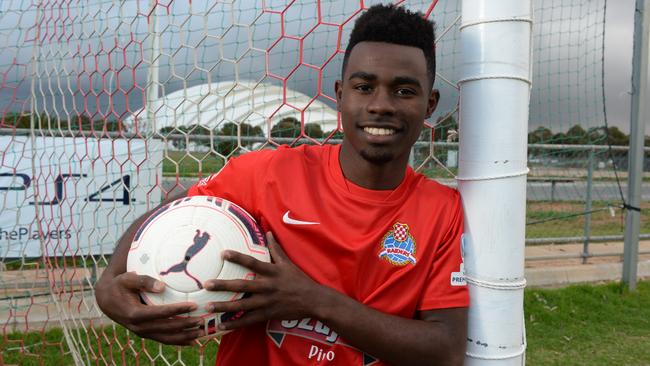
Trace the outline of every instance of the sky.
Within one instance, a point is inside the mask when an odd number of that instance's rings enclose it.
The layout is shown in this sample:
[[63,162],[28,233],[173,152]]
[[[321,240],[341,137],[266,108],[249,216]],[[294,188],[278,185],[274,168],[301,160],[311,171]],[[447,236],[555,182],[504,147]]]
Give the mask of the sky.
[[[605,61],[605,80],[608,112],[610,124],[618,126],[625,131],[629,131],[631,101],[630,90],[632,67],[632,56],[635,0],[609,0],[607,10]],[[650,134],[650,128],[646,127],[646,134]]]
[[[535,115],[531,118],[531,129],[539,125],[552,125],[554,131],[565,130],[578,122],[588,127],[602,125],[602,105],[598,101],[600,75],[597,67],[586,71],[578,68],[579,72],[544,72],[535,81],[537,85],[550,84],[530,105]],[[631,67],[634,14],[634,0],[608,0],[605,34],[605,89],[609,124],[628,132],[629,124]],[[186,42],[196,46],[197,52],[162,56],[161,65],[169,64],[182,59],[185,66],[174,68],[161,68],[161,81],[168,87],[160,93],[166,94],[187,86],[186,81],[202,73],[192,72],[198,59],[209,63],[219,45],[208,40],[198,40],[192,35],[185,34],[179,27],[172,29],[173,37],[163,37],[161,43],[177,49],[176,44]],[[15,32],[11,31],[13,24],[30,24],[29,17],[7,9],[23,6],[26,2],[14,0],[1,0],[0,9],[0,33],[0,48],[6,48],[0,55],[0,76],[10,80],[16,69],[6,71],[6,66],[13,57],[27,64],[32,52],[16,48]],[[580,12],[589,6],[567,7],[566,4],[581,4],[598,3],[603,0],[535,0],[535,4],[543,4],[549,8],[546,13],[536,15],[547,19],[561,18],[569,14],[574,20],[572,26],[565,29],[561,26],[557,30],[557,38],[550,37],[542,41],[550,59],[549,64],[564,58],[563,51],[553,55],[553,46],[577,34],[575,27],[581,27],[581,18],[589,19],[588,15]],[[103,22],[93,23],[91,28],[74,30],[95,37],[95,30],[105,31],[98,38],[111,39],[113,33],[126,37],[131,30],[146,31],[145,17],[141,16],[134,24],[122,24],[118,28],[110,17]],[[283,75],[297,59],[291,50],[297,48],[297,43],[287,39],[276,46],[270,56],[271,62],[278,66],[270,71]],[[253,45],[263,49],[269,46],[273,35],[279,31],[272,17],[255,20],[261,26],[254,28]],[[443,75],[454,75],[458,69],[457,49],[444,39],[438,45],[438,53],[445,53],[438,68]],[[313,82],[316,72],[301,67],[289,81],[288,86],[313,96],[317,91],[317,85]],[[311,12],[313,7],[300,5],[285,14],[288,32],[300,33],[310,26],[302,14]],[[458,8],[456,0],[441,0],[434,11],[438,22],[438,33],[444,31],[447,22],[455,18],[454,11]],[[312,47],[305,50],[304,57],[322,62],[328,55],[317,46],[323,42],[331,42],[336,32],[327,32],[310,40]],[[454,108],[453,87],[439,82],[443,97],[440,109],[441,115]],[[327,2],[333,21],[339,20],[353,1],[332,0]],[[324,88],[331,95],[331,86],[339,71],[340,60],[335,60],[324,71]],[[208,75],[233,75],[235,71],[233,64],[220,62]],[[89,84],[100,85],[108,80],[118,80],[111,75],[102,80],[95,75],[77,80],[90,92]],[[225,42],[220,50],[221,54],[231,57],[241,57],[244,49]],[[45,78],[50,77],[47,64],[57,56],[58,46],[47,49],[41,73]],[[240,68],[263,72],[263,65],[247,56],[238,63]],[[126,102],[130,104],[129,110],[136,110],[141,103],[141,93],[135,92],[129,101],[115,99],[124,111]],[[236,32],[230,32],[226,41],[246,42],[247,33],[243,28]],[[579,39],[573,42],[580,50],[577,54],[587,54],[598,47],[595,37],[594,45],[583,45]],[[240,11],[238,17],[248,19],[255,13],[255,1],[248,1],[242,4],[252,4],[250,8]],[[12,91],[5,88],[0,93],[0,110],[4,109]],[[215,32],[221,32],[225,22],[210,19],[207,26]],[[107,110],[106,101],[101,99],[95,106],[91,98],[86,97],[90,108]],[[148,2],[128,2],[123,11],[128,15],[138,10],[132,4]],[[425,11],[430,1],[425,0],[408,1]],[[122,73],[122,85],[135,83],[127,73]],[[29,81],[20,86],[17,94],[29,92]],[[588,102],[577,101],[574,94],[589,95]],[[116,14],[115,6],[100,9],[108,14]],[[87,6],[95,20],[103,18]],[[171,14],[180,14],[183,8],[171,8]],[[81,104],[71,107],[69,97],[66,107],[74,111]],[[193,84],[205,82],[208,78],[201,76]],[[201,27],[200,21],[187,27],[196,29]],[[268,0],[271,7],[284,1]],[[68,68],[79,65],[70,63],[59,67]],[[147,75],[141,72],[135,77],[141,79]],[[48,94],[47,84],[42,93]],[[181,0],[171,4],[182,4]],[[192,4],[203,4],[201,0]],[[48,14],[54,18],[60,15]],[[107,5],[113,2],[104,0]],[[30,72],[25,68],[22,73]]]
[[[608,0],[605,59],[605,79],[606,91],[608,100],[606,104],[612,125],[620,126],[625,133],[629,132],[631,103],[631,84],[634,24],[635,0]],[[650,135],[650,108],[645,119],[645,136]],[[650,94],[645,104],[650,106]]]

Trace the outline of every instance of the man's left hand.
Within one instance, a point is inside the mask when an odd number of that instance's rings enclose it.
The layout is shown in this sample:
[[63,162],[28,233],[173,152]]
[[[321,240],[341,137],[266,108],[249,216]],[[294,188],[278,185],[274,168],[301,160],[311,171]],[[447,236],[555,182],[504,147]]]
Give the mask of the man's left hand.
[[298,268],[288,257],[274,238],[270,231],[266,235],[272,263],[262,262],[248,255],[229,250],[223,252],[224,260],[239,264],[257,273],[255,280],[207,280],[203,288],[212,291],[250,292],[251,296],[234,301],[214,302],[207,305],[207,310],[211,312],[245,312],[242,317],[219,325],[219,330],[230,330],[248,326],[252,324],[272,319],[292,320],[315,316],[318,300],[327,289],[318,284]]

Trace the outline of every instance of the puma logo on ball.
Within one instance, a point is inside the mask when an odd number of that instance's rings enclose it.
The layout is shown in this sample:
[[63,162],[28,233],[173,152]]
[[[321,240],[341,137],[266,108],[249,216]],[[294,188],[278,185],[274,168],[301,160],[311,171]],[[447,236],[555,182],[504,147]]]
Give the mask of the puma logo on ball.
[[203,288],[201,282],[195,277],[190,274],[187,270],[187,265],[190,260],[199,252],[205,247],[209,240],[210,236],[207,232],[203,232],[203,234],[197,229],[195,235],[193,239],[193,243],[186,251],[183,260],[180,262],[171,266],[168,270],[160,272],[160,276],[164,276],[170,273],[183,272],[188,276],[194,280],[199,288],[202,289]]

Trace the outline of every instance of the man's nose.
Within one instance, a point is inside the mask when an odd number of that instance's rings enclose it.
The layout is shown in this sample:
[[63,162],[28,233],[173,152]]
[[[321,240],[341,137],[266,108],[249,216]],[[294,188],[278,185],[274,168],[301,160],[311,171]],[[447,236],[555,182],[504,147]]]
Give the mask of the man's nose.
[[390,91],[383,88],[377,88],[372,95],[367,107],[368,112],[370,113],[382,115],[389,115],[395,113],[395,107],[394,103],[393,96]]

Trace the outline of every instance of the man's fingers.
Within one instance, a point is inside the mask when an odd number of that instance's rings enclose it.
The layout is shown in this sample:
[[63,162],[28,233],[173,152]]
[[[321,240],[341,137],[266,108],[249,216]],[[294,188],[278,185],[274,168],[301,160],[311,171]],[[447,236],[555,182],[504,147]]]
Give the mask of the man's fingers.
[[236,251],[230,250],[225,250],[222,255],[224,260],[234,263],[239,264],[260,274],[270,274],[272,267],[267,263],[260,261],[253,257]]
[[152,320],[165,319],[185,314],[197,309],[197,304],[190,302],[162,305],[145,305],[134,308],[129,315],[129,319],[135,320],[134,323],[146,322]]
[[165,284],[149,276],[143,275],[138,275],[134,272],[127,272],[117,276],[119,277],[119,281],[124,287],[132,290],[136,290],[157,293],[164,291]]
[[148,334],[153,335],[167,333],[182,332],[187,330],[198,329],[205,325],[205,320],[199,317],[192,317],[182,318],[178,318],[160,319],[139,324],[132,325],[132,330],[140,334]]
[[184,330],[184,331],[153,335],[149,334],[146,335],[147,337],[162,343],[172,345],[189,346],[195,344],[197,338],[204,336],[205,332],[203,330],[195,329],[190,330]]
[[268,289],[265,283],[261,280],[219,280],[214,279],[204,282],[204,289],[211,291],[228,291],[233,292],[256,293],[264,292]]
[[229,312],[250,311],[256,309],[263,308],[267,306],[268,300],[260,296],[250,296],[252,297],[243,298],[239,300],[233,301],[213,302],[209,303],[206,307],[206,311],[211,312]]
[[281,262],[288,257],[275,239],[271,231],[266,233],[266,237],[272,261],[275,263]]
[[240,318],[222,323],[218,326],[220,330],[231,330],[240,328],[248,326],[267,320],[262,310],[259,310],[247,312]]

